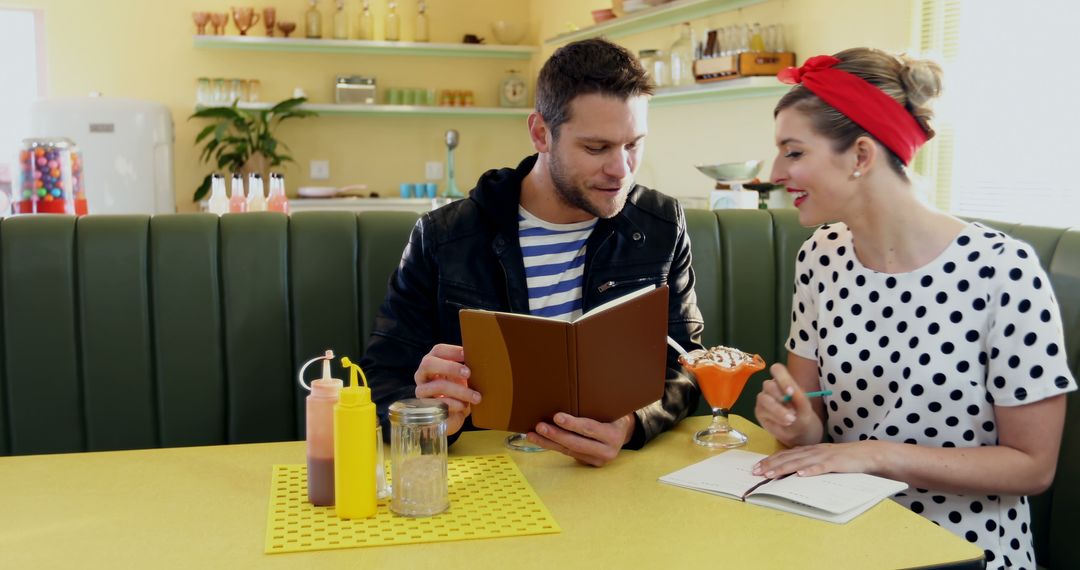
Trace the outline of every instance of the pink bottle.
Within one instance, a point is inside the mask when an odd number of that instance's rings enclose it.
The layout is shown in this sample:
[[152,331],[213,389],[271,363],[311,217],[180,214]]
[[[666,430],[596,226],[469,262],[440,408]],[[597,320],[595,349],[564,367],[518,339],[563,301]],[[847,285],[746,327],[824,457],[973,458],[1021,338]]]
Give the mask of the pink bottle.
[[247,211],[247,204],[244,192],[243,178],[241,174],[237,173],[233,173],[231,183],[231,195],[229,201],[229,213],[242,213]]
[[267,210],[272,211],[281,212],[287,214],[289,213],[289,206],[284,186],[284,179],[282,174],[272,172],[270,175],[269,195],[267,205]]
[[[334,357],[333,351],[327,350],[324,356],[317,357],[307,362],[300,370],[298,379],[303,386],[311,392],[306,399],[306,430],[309,502],[317,506],[331,506],[335,504],[334,478],[334,433],[333,410],[339,399],[343,384],[342,380],[330,377],[330,362]],[[322,377],[311,382],[310,387],[304,382],[303,374],[306,367],[319,359],[323,360]]]

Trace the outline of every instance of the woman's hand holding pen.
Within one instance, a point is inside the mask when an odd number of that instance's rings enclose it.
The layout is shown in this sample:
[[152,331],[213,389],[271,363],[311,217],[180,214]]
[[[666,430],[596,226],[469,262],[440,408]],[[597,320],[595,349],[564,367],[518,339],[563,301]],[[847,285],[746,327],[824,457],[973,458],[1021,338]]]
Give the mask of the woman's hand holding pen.
[[[806,393],[802,390],[784,365],[778,363],[769,367],[774,378],[763,382],[762,391],[758,394],[755,407],[755,415],[759,423],[783,444],[791,446],[815,444],[821,441],[823,433],[823,423]],[[784,401],[786,396],[790,396],[789,401]]]

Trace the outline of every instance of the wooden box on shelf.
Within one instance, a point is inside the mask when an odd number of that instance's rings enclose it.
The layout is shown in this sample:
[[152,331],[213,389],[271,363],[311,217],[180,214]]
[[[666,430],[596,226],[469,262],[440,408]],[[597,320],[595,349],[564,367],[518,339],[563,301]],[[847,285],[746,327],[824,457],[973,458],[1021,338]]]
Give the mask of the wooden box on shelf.
[[753,76],[774,76],[780,71],[795,64],[795,54],[791,52],[749,52],[734,55],[695,60],[693,68],[696,82],[703,83]]

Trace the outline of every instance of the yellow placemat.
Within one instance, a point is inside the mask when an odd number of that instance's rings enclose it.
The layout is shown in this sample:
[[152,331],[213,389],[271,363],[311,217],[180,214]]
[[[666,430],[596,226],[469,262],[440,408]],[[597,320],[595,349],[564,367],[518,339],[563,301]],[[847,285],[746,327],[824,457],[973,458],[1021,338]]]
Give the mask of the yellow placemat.
[[389,509],[389,500],[380,502],[377,514],[369,519],[338,519],[333,507],[315,507],[307,501],[306,465],[274,465],[265,546],[265,553],[276,553],[501,537],[556,533],[562,531],[509,455],[480,456],[451,457],[448,464],[450,508],[444,513],[431,517],[411,518],[394,515]]

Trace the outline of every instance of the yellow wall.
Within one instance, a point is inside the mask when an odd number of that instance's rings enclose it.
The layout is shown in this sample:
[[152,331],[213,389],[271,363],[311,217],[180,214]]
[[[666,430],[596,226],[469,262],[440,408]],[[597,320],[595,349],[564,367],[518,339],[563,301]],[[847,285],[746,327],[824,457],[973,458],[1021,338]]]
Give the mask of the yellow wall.
[[[233,0],[1,0],[5,5],[45,9],[48,95],[59,97],[82,96],[94,90],[116,97],[161,101],[171,110],[176,129],[175,159],[177,204],[182,209],[193,210],[190,195],[209,168],[199,165],[193,142],[201,122],[186,120],[193,110],[197,76],[256,78],[262,82],[262,101],[287,99],[295,86],[303,87],[312,102],[333,103],[333,79],[339,73],[375,75],[381,88],[393,86],[473,89],[478,106],[498,106],[497,87],[508,68],[527,69],[529,61],[231,51],[196,49],[191,45],[195,29],[190,16],[194,10],[227,11],[230,5],[245,5]],[[297,163],[284,169],[291,194],[300,185],[341,185],[363,183],[384,195],[396,195],[398,183],[424,181],[424,161],[447,159],[442,134],[451,127],[460,130],[461,142],[456,155],[459,186],[466,191],[483,171],[495,166],[512,165],[531,150],[525,134],[525,118],[449,118],[326,117],[301,120],[283,127],[281,137],[293,150]],[[529,0],[428,0],[432,42],[457,42],[465,32],[491,38],[490,21],[529,19]],[[302,15],[308,3],[304,0],[279,0],[254,5],[277,5],[278,19],[301,22],[293,37],[302,34]],[[331,180],[327,182],[308,179],[308,162],[313,159],[331,160]],[[400,1],[403,39],[411,40],[416,0]],[[328,30],[332,0],[319,0]],[[387,0],[371,0],[372,7],[381,16]],[[348,0],[347,6],[358,13],[361,0]],[[229,35],[238,33],[230,23]],[[261,22],[254,33],[262,34]]]
[[[767,177],[774,153],[772,110],[779,96],[656,108],[650,110],[647,146],[638,181],[675,196],[706,198],[713,182],[695,169],[692,165],[758,159],[766,160],[761,177]],[[783,24],[788,49],[795,51],[799,64],[810,56],[865,45],[896,52],[909,49],[912,0],[773,0],[757,5],[691,22],[695,32],[736,23]],[[533,4],[533,13],[542,15],[539,33],[541,38],[550,37],[566,31],[571,24],[583,27],[592,24],[590,10],[610,7],[610,0],[550,0]],[[667,28],[638,35],[616,38],[617,42],[634,51],[653,48],[666,50],[676,40],[676,29]],[[553,47],[544,45],[545,58]]]
[[[289,97],[294,87],[303,87],[313,102],[333,102],[332,77],[341,72],[376,76],[380,87],[401,86],[474,89],[479,106],[497,106],[497,85],[509,67],[525,68],[532,77],[555,46],[541,45],[541,55],[528,61],[228,51],[194,49],[190,13],[195,10],[227,10],[236,0],[6,0],[9,5],[43,8],[46,12],[48,83],[50,96],[80,96],[97,89],[109,96],[156,100],[168,105],[176,125],[176,200],[181,209],[192,209],[190,193],[208,170],[198,163],[193,141],[200,122],[186,120],[192,110],[197,76],[260,78],[263,101]],[[399,181],[423,181],[425,161],[445,161],[444,130],[455,127],[462,133],[457,158],[459,186],[465,191],[488,168],[514,164],[531,151],[523,118],[322,117],[287,124],[280,133],[299,163],[285,169],[291,193],[299,186],[365,183],[384,195],[394,195]],[[648,147],[638,180],[675,196],[706,196],[711,182],[693,168],[692,164],[766,159],[766,174],[773,154],[772,113],[775,97],[658,108],[651,111]],[[788,44],[803,61],[807,56],[864,44],[899,52],[907,48],[911,24],[911,0],[773,0],[759,5],[693,22],[695,31],[741,22],[782,23]],[[536,43],[566,30],[568,25],[589,26],[590,10],[610,6],[610,0],[428,0],[432,41],[458,41],[464,32],[491,38],[490,22],[499,19],[530,21],[532,28],[524,43]],[[676,31],[669,28],[617,40],[632,50],[669,47]],[[277,1],[278,19],[301,22],[306,1]],[[332,177],[328,183],[308,179],[308,162],[313,159],[330,159]],[[402,0],[403,39],[411,39],[416,0]],[[371,0],[379,24],[387,0]],[[320,0],[328,28],[332,1]],[[361,0],[347,0],[350,11],[358,12]]]

